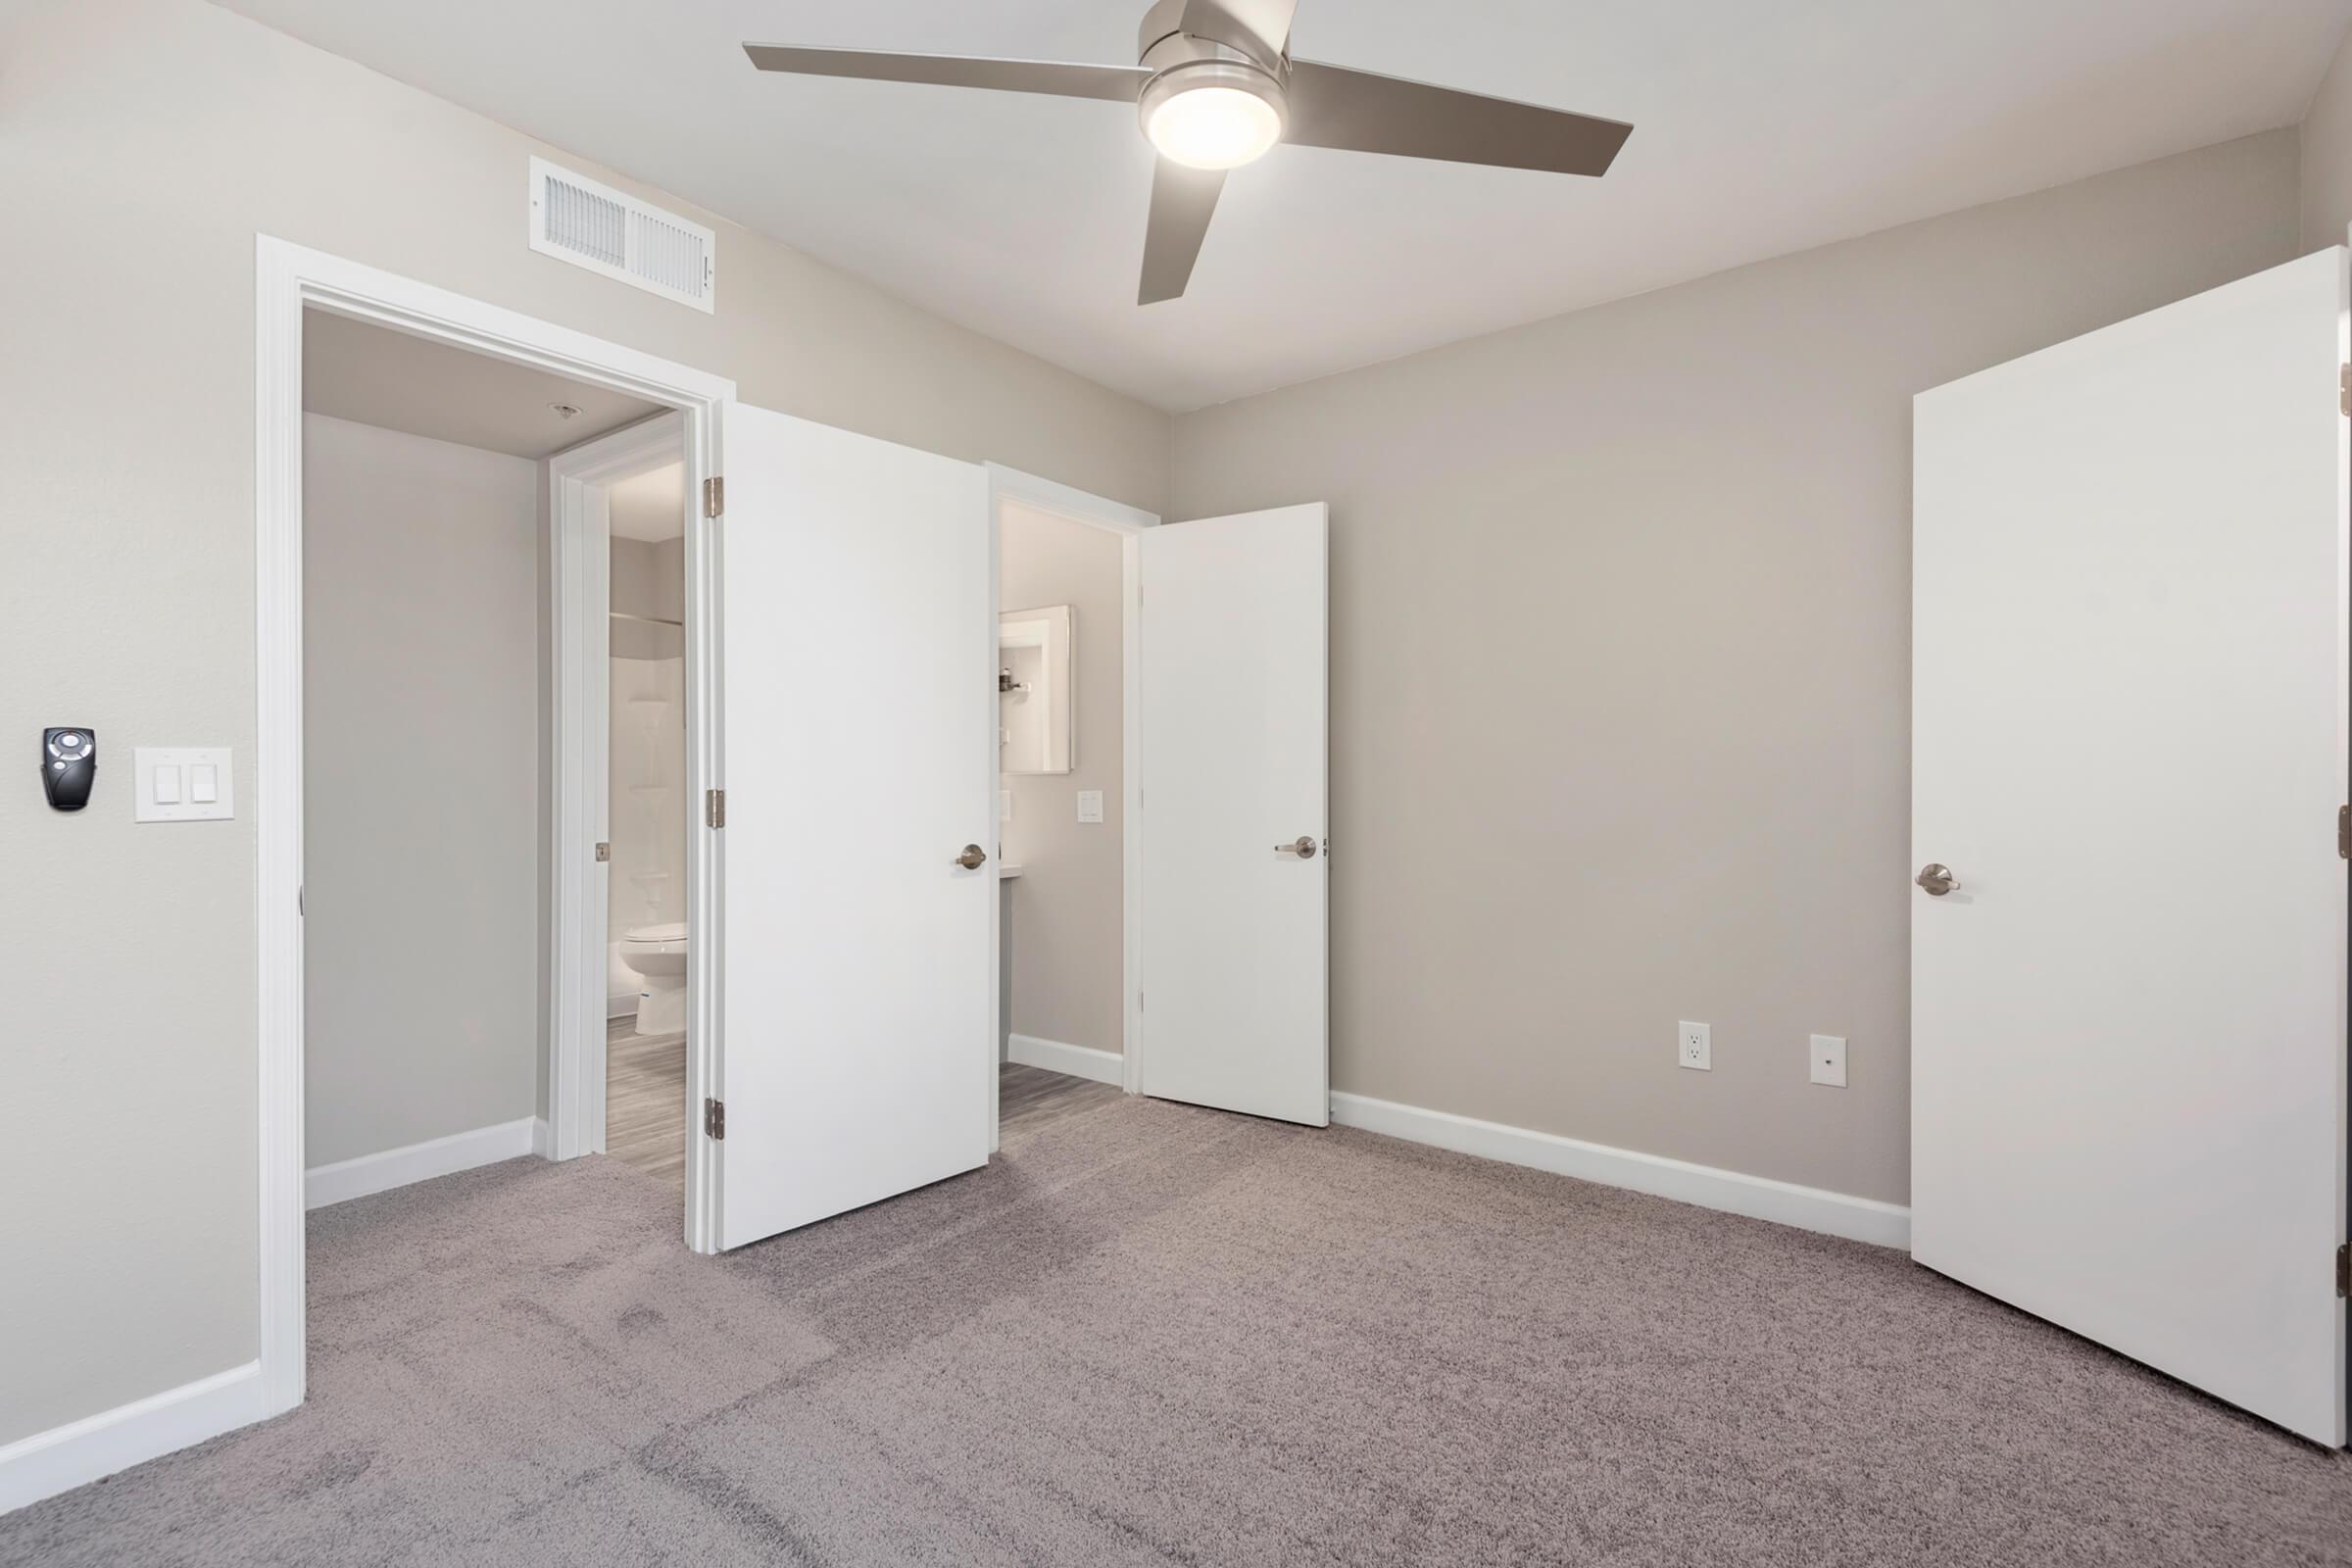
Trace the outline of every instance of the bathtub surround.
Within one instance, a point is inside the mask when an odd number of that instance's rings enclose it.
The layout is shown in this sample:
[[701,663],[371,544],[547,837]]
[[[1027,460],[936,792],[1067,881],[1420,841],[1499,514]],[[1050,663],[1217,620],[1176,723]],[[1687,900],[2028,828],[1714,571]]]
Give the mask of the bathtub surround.
[[313,415],[304,419],[305,585],[305,987],[306,1161],[314,1170],[529,1120],[535,1115],[539,835],[536,597],[539,466],[509,456]]

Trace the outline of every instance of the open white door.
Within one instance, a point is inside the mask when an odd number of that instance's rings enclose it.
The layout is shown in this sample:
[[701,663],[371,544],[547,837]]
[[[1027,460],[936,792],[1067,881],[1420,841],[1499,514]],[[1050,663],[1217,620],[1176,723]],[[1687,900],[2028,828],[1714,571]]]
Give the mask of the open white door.
[[1917,1260],[2326,1445],[2345,1439],[2345,1303],[2337,1293],[2337,1250],[2346,1238],[2346,867],[2336,838],[2346,786],[2346,427],[2336,402],[2344,346],[2345,252],[2325,252],[1930,392],[1916,399],[1914,864],[1947,867],[1958,888],[1913,892],[1913,1227]]
[[1140,1084],[1143,1094],[1318,1126],[1328,1125],[1327,509],[1317,504],[1158,527],[1141,535],[1141,745],[1147,770],[1142,858],[1144,1038]]
[[716,576],[721,609],[724,824],[718,831],[724,950],[709,957],[721,1007],[718,1071],[725,1136],[714,1144],[718,1245],[729,1249],[984,1165],[991,1146],[995,1061],[995,864],[957,862],[968,845],[995,854],[994,554],[984,469],[739,404],[724,416],[725,493]]

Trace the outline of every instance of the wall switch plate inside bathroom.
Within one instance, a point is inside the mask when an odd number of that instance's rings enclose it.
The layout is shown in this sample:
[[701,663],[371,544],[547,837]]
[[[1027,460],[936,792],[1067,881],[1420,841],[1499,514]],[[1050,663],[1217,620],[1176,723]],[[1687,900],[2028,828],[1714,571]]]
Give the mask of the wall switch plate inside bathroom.
[[1103,796],[1101,790],[1077,791],[1077,820],[1082,823],[1102,823],[1103,819]]
[[1000,790],[1000,822],[1010,821],[1013,817],[1013,792],[1008,790]]
[[1709,1023],[1683,1021],[1678,1024],[1678,1065],[1685,1068],[1711,1072],[1711,1029]]
[[1818,1035],[1810,1036],[1809,1046],[1810,1081],[1815,1084],[1843,1088],[1847,1086],[1846,1067],[1847,1054],[1845,1038]]
[[231,752],[229,748],[133,748],[135,822],[170,822],[233,818]]

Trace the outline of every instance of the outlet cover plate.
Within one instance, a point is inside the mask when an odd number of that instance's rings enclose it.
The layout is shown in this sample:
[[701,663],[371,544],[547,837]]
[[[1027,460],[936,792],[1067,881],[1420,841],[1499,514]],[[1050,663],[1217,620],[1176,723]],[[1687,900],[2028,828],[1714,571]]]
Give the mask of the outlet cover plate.
[[1847,1041],[1843,1038],[1816,1034],[1810,1037],[1809,1048],[1810,1081],[1815,1084],[1842,1088],[1847,1086]]
[[1678,1023],[1677,1054],[1679,1067],[1711,1072],[1711,1026],[1703,1022],[1682,1021]]
[[1097,790],[1077,791],[1077,820],[1081,823],[1102,823],[1103,819],[1103,792]]

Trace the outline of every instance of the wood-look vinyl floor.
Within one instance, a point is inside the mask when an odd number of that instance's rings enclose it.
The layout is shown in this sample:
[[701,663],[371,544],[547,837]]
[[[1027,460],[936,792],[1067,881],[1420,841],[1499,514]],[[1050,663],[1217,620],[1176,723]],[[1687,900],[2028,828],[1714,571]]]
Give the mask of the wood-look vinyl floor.
[[686,1037],[683,1032],[650,1036],[636,1035],[632,1015],[608,1020],[607,1151],[611,1156],[683,1190],[686,1123]]
[[1017,1136],[1037,1130],[1074,1112],[1093,1108],[1125,1099],[1121,1088],[1020,1064],[1004,1063],[1000,1068],[999,1098],[1001,1141],[1009,1142]]
[[[648,1036],[636,1035],[632,1016],[608,1020],[607,1153],[682,1191],[686,1133],[686,1036],[681,1033]],[[1000,1110],[1002,1137],[1006,1141],[1048,1125],[1072,1113],[1122,1100],[1120,1088],[1008,1062],[1000,1068]]]

